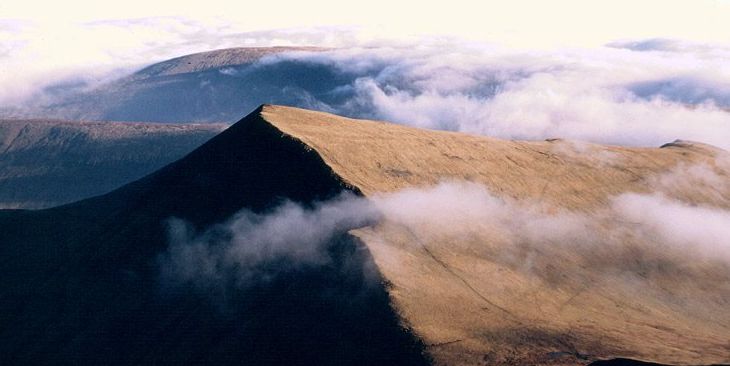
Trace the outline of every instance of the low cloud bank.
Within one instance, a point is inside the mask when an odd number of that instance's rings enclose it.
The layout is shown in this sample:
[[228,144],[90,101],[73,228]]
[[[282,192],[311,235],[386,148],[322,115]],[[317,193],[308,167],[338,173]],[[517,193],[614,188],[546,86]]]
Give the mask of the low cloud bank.
[[346,74],[352,74],[352,83],[338,86],[338,93],[351,93],[344,102],[321,100],[325,110],[362,117],[383,119],[425,128],[450,130],[508,138],[533,140],[558,137],[614,144],[656,146],[679,138],[704,142],[727,148],[730,135],[730,74],[727,55],[688,51],[670,57],[662,53],[651,53],[612,48],[536,51],[507,49],[484,46],[478,47],[435,45],[412,49],[386,48],[332,51],[303,58],[310,62],[331,65]]
[[693,205],[673,200],[665,196],[656,194],[652,195],[625,194],[616,198],[613,203],[613,209],[616,213],[637,228],[642,240],[659,242],[671,248],[679,249],[686,253],[692,254],[686,260],[692,260],[696,255],[705,260],[723,260],[730,264],[730,210]]
[[[0,107],[55,104],[62,107],[80,98],[78,93],[94,89],[135,66],[190,52],[237,46],[314,45],[340,48],[326,52],[296,52],[267,57],[256,64],[220,69],[220,78],[232,86],[238,76],[247,90],[260,91],[246,96],[248,103],[283,103],[356,117],[382,119],[425,128],[459,131],[505,138],[537,140],[556,137],[622,145],[656,146],[678,139],[695,140],[730,149],[730,46],[661,39],[616,42],[597,48],[515,49],[492,44],[433,38],[391,40],[369,37],[353,28],[292,29],[242,33],[220,24],[203,24],[175,18],[156,18],[130,21],[108,21],[80,25],[71,33],[85,36],[90,49],[62,62],[46,54],[66,55],[66,50],[33,41],[33,24],[0,24],[0,31],[7,40],[0,63],[6,69],[23,71],[7,73],[0,79],[4,92],[0,92]],[[218,100],[215,78],[201,80],[200,90],[184,90]],[[222,109],[239,117],[249,110]],[[88,34],[104,35],[106,41],[101,44]],[[158,32],[154,42],[144,41],[151,32]],[[81,72],[78,67],[86,65],[95,72]],[[211,111],[211,116],[220,116],[220,111]],[[122,48],[108,47],[120,43]]]
[[202,233],[197,233],[184,221],[175,218],[169,221],[170,250],[161,257],[163,277],[175,283],[191,283],[201,288],[215,287],[220,283],[232,283],[242,286],[252,283],[266,282],[280,273],[307,267],[325,265],[331,261],[329,250],[331,242],[351,229],[367,225],[377,219],[378,213],[368,201],[349,194],[344,194],[338,198],[317,204],[311,208],[291,202],[287,202],[265,214],[258,214],[244,209],[229,220]]
[[333,261],[332,250],[338,239],[349,230],[376,224],[383,220],[406,228],[433,245],[438,245],[440,238],[476,245],[474,237],[484,241],[472,253],[489,253],[485,260],[500,261],[516,269],[527,271],[537,276],[545,275],[536,263],[551,258],[547,253],[563,253],[605,273],[651,277],[651,271],[690,270],[699,262],[730,266],[730,211],[722,208],[689,204],[658,193],[643,194],[629,193],[614,197],[609,205],[590,212],[573,212],[546,206],[542,202],[520,201],[495,196],[482,185],[464,182],[446,182],[430,188],[409,189],[368,199],[347,195],[309,207],[288,202],[267,213],[257,214],[244,210],[227,222],[198,234],[182,221],[170,221],[170,248],[161,258],[162,273],[166,281],[178,284],[185,283],[206,289],[224,283],[244,287],[271,280],[288,271],[325,265]]

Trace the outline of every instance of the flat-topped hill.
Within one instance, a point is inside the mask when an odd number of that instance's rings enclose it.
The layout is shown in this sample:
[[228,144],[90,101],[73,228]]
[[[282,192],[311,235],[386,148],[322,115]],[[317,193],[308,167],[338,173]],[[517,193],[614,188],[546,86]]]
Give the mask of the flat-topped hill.
[[240,47],[215,50],[176,57],[149,65],[135,72],[97,84],[59,84],[45,88],[41,95],[20,105],[8,105],[0,108],[0,118],[50,118],[68,120],[190,123],[191,122],[216,122],[233,123],[265,101],[306,106],[311,104],[313,100],[335,100],[339,97],[330,91],[343,83],[344,77],[337,67],[284,57],[277,62],[264,62],[265,58],[292,53],[317,53],[328,49],[313,47]]
[[214,69],[222,68],[228,66],[236,66],[254,62],[266,56],[273,55],[284,52],[307,51],[323,51],[327,48],[313,47],[280,47],[242,47],[222,49],[191,54],[175,58],[151,65],[137,72],[131,76],[131,79],[145,78],[156,76],[166,76],[204,71]]
[[68,203],[106,193],[129,182],[140,178],[182,157],[229,126],[225,124],[178,124],[28,120],[0,120],[0,209],[20,208],[25,209],[45,208]]

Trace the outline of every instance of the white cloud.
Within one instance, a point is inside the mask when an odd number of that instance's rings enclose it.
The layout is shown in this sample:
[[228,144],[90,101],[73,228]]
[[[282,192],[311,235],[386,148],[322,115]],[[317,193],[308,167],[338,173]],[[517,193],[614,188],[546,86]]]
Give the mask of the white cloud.
[[247,286],[250,281],[258,283],[274,278],[279,274],[309,266],[321,266],[331,262],[329,250],[333,240],[350,229],[363,226],[374,221],[379,215],[367,201],[345,194],[310,208],[290,202],[285,203],[268,213],[260,214],[242,210],[225,223],[213,227],[202,233],[196,233],[183,221],[173,218],[169,223],[170,248],[160,258],[164,278],[174,283],[192,283],[202,288],[214,287],[232,275],[241,286]]
[[[501,261],[506,265],[539,276],[544,276],[532,261],[546,261],[551,258],[545,253],[570,253],[572,257],[608,276],[628,277],[634,271],[651,271],[655,259],[665,267],[689,268],[696,260],[719,265],[730,265],[730,210],[714,207],[693,205],[656,193],[644,194],[628,193],[615,197],[606,205],[590,212],[561,210],[535,201],[513,199],[495,196],[485,186],[467,182],[446,182],[432,187],[407,189],[398,192],[373,196],[369,199],[346,195],[308,208],[292,203],[286,203],[267,214],[256,214],[243,210],[226,223],[197,234],[182,222],[173,220],[170,231],[170,248],[161,258],[163,274],[173,282],[193,283],[205,289],[232,282],[244,287],[275,278],[278,274],[302,268],[331,264],[332,246],[337,245],[336,238],[349,230],[376,224],[382,220],[405,227],[432,246],[446,241],[452,245],[482,245],[470,249],[471,254],[490,253],[484,260]],[[423,245],[417,242],[404,242],[405,245]],[[499,248],[494,254],[489,248]],[[474,237],[482,241],[475,244]]]
[[715,260],[730,261],[730,211],[716,208],[691,205],[671,199],[661,195],[648,195],[626,194],[616,198],[612,207],[620,217],[632,222],[640,228],[644,240],[655,240],[692,256],[687,258],[688,261],[698,256],[706,260]]
[[665,39],[615,42],[608,47],[578,48],[514,48],[492,43],[468,41],[453,37],[386,37],[367,28],[343,27],[296,28],[268,31],[242,31],[246,28],[224,20],[193,20],[182,17],[155,17],[138,19],[98,20],[78,23],[58,22],[5,21],[0,29],[3,45],[0,49],[0,68],[13,71],[0,74],[0,106],[14,106],[24,101],[45,97],[37,91],[68,79],[89,89],[146,63],[197,51],[236,46],[309,45],[344,47],[340,50],[314,55],[299,54],[270,58],[263,62],[276,63],[287,57],[327,65],[353,78],[336,91],[351,93],[347,101],[316,100],[306,88],[290,88],[301,94],[302,106],[361,117],[371,117],[428,128],[455,130],[506,138],[539,139],[558,137],[606,143],[655,146],[677,139],[697,140],[726,148],[730,147],[730,44]]
[[481,47],[471,44],[441,44],[435,42],[422,44],[419,48],[378,48],[352,49],[307,56],[313,62],[329,64],[359,76],[350,86],[357,96],[339,111],[356,115],[366,115],[365,110],[373,117],[428,128],[454,130],[506,138],[539,139],[558,137],[617,144],[657,146],[680,138],[704,142],[726,148],[730,147],[730,113],[725,109],[730,106],[730,63],[725,55],[686,52],[673,56],[611,48],[581,49],[562,49],[546,51],[517,50],[488,45]]

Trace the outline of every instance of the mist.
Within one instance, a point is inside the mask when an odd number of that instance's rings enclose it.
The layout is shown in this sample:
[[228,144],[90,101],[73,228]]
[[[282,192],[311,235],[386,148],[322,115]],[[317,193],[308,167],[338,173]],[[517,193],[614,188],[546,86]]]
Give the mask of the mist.
[[415,250],[423,250],[419,246],[432,246],[431,251],[465,249],[483,259],[497,262],[545,281],[557,281],[545,270],[552,253],[559,258],[569,256],[584,266],[598,269],[607,276],[632,277],[651,282],[652,271],[690,271],[700,263],[723,266],[730,266],[730,212],[727,208],[693,204],[656,192],[642,194],[628,193],[611,198],[607,205],[590,210],[572,211],[557,208],[535,200],[518,200],[494,195],[487,187],[476,183],[453,181],[430,187],[414,188],[367,198],[344,194],[335,199],[307,206],[288,201],[268,212],[256,214],[244,209],[226,222],[200,232],[178,219],[171,220],[169,227],[170,247],[160,258],[163,280],[170,285],[192,284],[201,289],[212,289],[223,283],[243,288],[276,279],[279,275],[302,269],[328,265],[333,261],[333,249],[349,230],[385,224],[406,230],[414,239],[407,242]]
[[[285,104],[360,118],[380,119],[422,128],[456,131],[513,139],[537,140],[559,138],[633,146],[658,146],[677,139],[694,140],[730,149],[730,45],[719,43],[704,43],[666,39],[623,40],[596,47],[566,48],[511,47],[487,41],[470,41],[454,37],[403,37],[390,39],[371,35],[355,27],[332,27],[245,32],[225,24],[196,22],[181,18],[153,18],[133,20],[99,21],[78,25],[73,32],[90,50],[60,59],[47,53],[62,55],[63,41],[52,47],[36,42],[32,32],[42,33],[40,26],[25,22],[4,22],[0,27],[8,41],[0,64],[12,73],[4,73],[1,80],[0,109],[34,108],[52,118],[55,110],[64,118],[90,115],[84,111],[64,115],[62,110],[76,101],[88,99],[107,85],[115,91],[114,81],[149,63],[184,54],[235,46],[310,45],[336,48],[326,52],[295,52],[269,56],[253,64],[226,67],[203,77],[194,84],[185,84],[194,99],[209,98],[209,109],[173,117],[182,122],[219,120],[224,116],[234,122],[262,103]],[[139,108],[134,104],[109,107],[116,113],[100,115],[109,118],[123,116],[124,108]],[[160,105],[157,113],[185,108],[174,105]],[[154,120],[170,121],[171,116],[153,115]],[[243,88],[236,96],[222,95]],[[98,35],[103,33],[105,41],[99,44]],[[100,108],[98,103],[82,108]],[[155,41],[147,40],[152,33]]]
[[267,213],[256,213],[243,209],[226,222],[198,233],[186,222],[173,218],[168,221],[170,249],[160,258],[163,279],[172,283],[191,283],[201,289],[215,288],[222,283],[232,283],[243,288],[252,283],[261,283],[274,279],[277,275],[303,268],[321,266],[331,263],[330,247],[335,238],[351,229],[374,223],[379,214],[368,201],[346,193],[334,199],[318,203],[311,207],[291,202],[285,202]]
[[357,74],[353,82],[337,90],[352,90],[352,95],[343,103],[325,103],[328,110],[347,115],[387,120],[424,128],[457,131],[513,139],[538,140],[557,137],[603,143],[639,146],[657,146],[679,138],[703,142],[727,148],[730,135],[730,114],[726,110],[730,104],[730,71],[725,53],[713,54],[691,50],[670,55],[663,51],[648,52],[609,47],[591,49],[517,50],[485,45],[450,45],[427,46],[411,49],[386,48],[336,51],[310,56],[309,62],[331,64],[343,72]]

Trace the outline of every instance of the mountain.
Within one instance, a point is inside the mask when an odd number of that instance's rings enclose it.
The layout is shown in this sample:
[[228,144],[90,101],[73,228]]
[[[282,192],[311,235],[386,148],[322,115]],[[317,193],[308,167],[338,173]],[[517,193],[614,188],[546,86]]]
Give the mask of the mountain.
[[309,47],[253,47],[225,49],[182,56],[148,66],[130,75],[96,86],[90,86],[85,83],[68,81],[46,88],[36,102],[20,107],[0,109],[0,117],[25,118],[50,118],[70,120],[154,122],[220,122],[233,123],[246,113],[264,102],[270,102],[312,107],[311,102],[316,99],[333,100],[341,97],[331,94],[334,88],[355,76],[343,74],[330,65],[318,65],[301,60],[272,59],[276,62],[258,62],[265,58],[290,53],[317,53],[327,49]]
[[299,203],[327,199],[346,189],[313,151],[307,151],[301,144],[282,135],[255,112],[180,160],[109,194],[60,207],[37,211],[0,211],[0,260],[7,277],[0,286],[0,363],[5,364],[303,364],[423,364],[418,344],[399,324],[389,307],[387,293],[380,287],[364,280],[370,260],[366,251],[358,250],[353,239],[342,236],[336,250],[343,259],[323,267],[297,269],[259,286],[225,295],[228,306],[221,307],[193,289],[168,289],[159,282],[158,256],[167,249],[167,221],[172,217],[184,219],[199,229],[223,220],[244,208],[262,213],[284,196]]
[[[351,120],[320,113],[270,106],[262,111],[263,118],[287,135],[292,136],[318,152],[335,174],[367,197],[450,180],[465,180],[480,183],[503,199],[538,203],[526,206],[494,204],[506,214],[495,211],[466,223],[449,221],[453,214],[476,209],[470,198],[455,209],[443,198],[427,205],[417,201],[425,196],[416,196],[413,210],[409,210],[404,221],[387,216],[379,224],[350,231],[371,251],[376,265],[387,282],[395,311],[424,343],[428,354],[439,364],[584,364],[595,358],[624,357],[669,364],[729,363],[728,337],[730,289],[725,280],[730,273],[727,261],[711,262],[670,247],[649,228],[647,236],[622,235],[624,231],[642,231],[639,221],[650,212],[639,206],[636,218],[602,212],[615,196],[625,193],[648,194],[661,189],[661,194],[686,202],[688,206],[705,205],[726,210],[730,207],[730,167],[727,152],[704,144],[679,141],[657,148],[627,148],[554,140],[542,142],[507,141],[447,132],[433,132],[377,122]],[[499,220],[513,220],[523,214],[527,218],[507,227],[518,234],[501,231]],[[701,171],[696,179],[685,180],[694,167],[715,166],[716,171]],[[530,214],[537,207],[548,212],[566,212],[559,221],[552,215]],[[410,217],[423,215],[425,209],[438,219],[420,221]],[[709,237],[720,249],[727,241],[720,237]],[[668,212],[662,219],[672,221],[679,212]],[[699,226],[708,225],[709,216],[700,215]],[[509,241],[506,235],[515,235],[517,240]],[[537,240],[527,234],[534,229]],[[583,218],[596,216],[595,223]]]
[[148,66],[132,75],[130,79],[134,80],[145,79],[156,77],[178,75],[213,70],[217,70],[227,67],[232,67],[249,64],[259,61],[261,58],[286,52],[314,52],[326,50],[325,48],[313,47],[279,47],[244,47],[223,49],[187,55],[175,58]]
[[33,120],[0,120],[0,208],[43,208],[68,203],[108,192],[126,183],[138,179],[183,156],[227,127],[223,124],[190,124],[182,125],[106,122],[101,123]]
[[[380,122],[349,119],[319,112],[266,104],[180,160],[108,194],[59,207],[37,211],[0,211],[0,259],[5,277],[0,286],[0,362],[7,364],[494,364],[574,365],[621,357],[668,364],[706,364],[730,361],[727,333],[730,326],[728,262],[679,256],[658,236],[630,236],[641,223],[635,218],[602,214],[617,194],[650,195],[678,166],[706,166],[722,178],[730,173],[719,161],[727,152],[705,145],[679,141],[660,148],[629,148],[576,143],[567,141],[523,142],[417,129]],[[237,222],[262,223],[285,199],[307,209],[292,211],[295,218],[328,202],[343,202],[343,191],[355,202],[390,202],[384,214],[336,227],[324,248],[327,260],[310,260],[296,265],[282,258],[264,262],[254,277],[219,277],[217,271],[227,264],[238,274],[247,262],[277,248],[254,246],[258,239]],[[730,208],[730,187],[708,188],[706,179],[689,185],[670,179],[660,197],[686,203],[686,209],[708,206],[707,215]],[[201,260],[214,281],[203,286],[194,281],[170,284],[164,274],[172,244],[181,236],[193,239],[177,259],[185,263]],[[317,221],[290,227],[274,219],[271,233],[303,238]],[[240,240],[232,265],[202,243],[218,244]],[[409,196],[445,181],[463,182],[431,201],[428,195]],[[478,211],[482,204],[498,206],[485,220],[456,221],[452,218]],[[463,205],[452,206],[462,191],[469,193],[475,186],[487,188],[494,198],[469,195]],[[524,216],[512,234],[499,230],[502,221]],[[606,238],[599,246],[580,242],[588,238]],[[309,253],[302,247],[295,247],[294,261]],[[546,245],[532,246],[530,240],[544,240]]]

